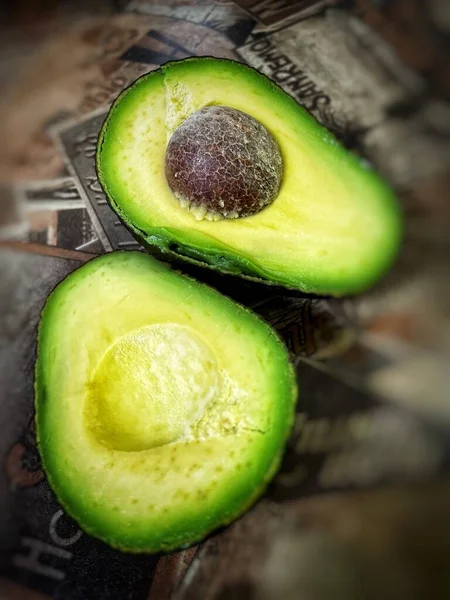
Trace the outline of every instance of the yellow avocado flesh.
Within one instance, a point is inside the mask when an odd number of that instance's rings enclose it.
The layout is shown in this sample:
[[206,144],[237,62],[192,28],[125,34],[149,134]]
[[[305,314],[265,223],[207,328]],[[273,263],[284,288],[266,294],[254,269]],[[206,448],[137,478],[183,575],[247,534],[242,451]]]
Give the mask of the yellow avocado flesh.
[[[249,67],[226,60],[200,58],[171,63],[140,79],[117,99],[106,120],[100,137],[97,158],[98,174],[112,206],[135,235],[146,244],[159,246],[225,271],[257,277],[310,292],[340,294],[356,292],[369,286],[389,267],[398,249],[401,232],[401,218],[393,192],[365,163],[345,150],[332,135],[290,97],[266,78]],[[244,218],[218,221],[199,220],[179,203],[167,183],[164,169],[167,144],[172,134],[182,122],[199,109],[210,105],[221,105],[241,110],[256,119],[273,135],[281,150],[284,166],[282,186],[275,201],[256,215]]]
[[64,280],[48,298],[39,328],[36,374],[36,420],[39,447],[48,479],[63,506],[87,531],[116,547],[132,551],[157,551],[175,548],[195,541],[236,517],[261,494],[277,467],[293,418],[295,385],[286,350],[271,329],[256,316],[211,289],[174,272],[147,255],[137,252],[114,252],[89,262]]

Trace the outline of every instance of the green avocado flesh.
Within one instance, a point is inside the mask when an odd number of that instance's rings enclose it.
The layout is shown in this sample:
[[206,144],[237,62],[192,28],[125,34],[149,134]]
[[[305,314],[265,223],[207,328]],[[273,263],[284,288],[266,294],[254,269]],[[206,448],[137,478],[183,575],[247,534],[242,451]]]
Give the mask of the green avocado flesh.
[[[280,88],[252,68],[232,61],[204,57],[172,62],[140,78],[117,98],[102,128],[97,149],[97,169],[100,180],[112,207],[137,239],[143,243],[225,272],[256,278],[309,292],[336,295],[355,293],[372,285],[389,267],[397,253],[401,236],[401,215],[393,192],[366,163],[349,152],[304,109]],[[284,165],[281,187],[273,203],[256,214],[242,218],[215,221],[199,220],[178,201],[168,184],[165,174],[165,156],[169,140],[178,127],[196,111],[211,105],[225,106],[245,112],[263,125],[276,141],[280,149]]]
[[146,254],[138,252],[113,252],[86,263],[57,286],[46,302],[39,327],[35,385],[38,446],[48,479],[64,509],[87,531],[115,547],[136,552],[153,552],[177,548],[197,541],[216,528],[233,520],[261,495],[278,466],[293,419],[297,387],[286,349],[271,328],[255,315],[215,291],[173,271]]

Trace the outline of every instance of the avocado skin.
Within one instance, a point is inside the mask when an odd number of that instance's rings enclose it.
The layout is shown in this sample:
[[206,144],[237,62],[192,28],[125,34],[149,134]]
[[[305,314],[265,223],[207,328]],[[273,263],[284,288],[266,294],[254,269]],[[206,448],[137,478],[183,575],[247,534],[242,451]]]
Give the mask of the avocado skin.
[[[297,384],[294,369],[287,359],[287,353],[283,343],[278,336],[267,324],[263,325],[270,333],[271,341],[286,358],[284,375],[289,382],[289,392],[283,412],[284,422],[280,428],[281,434],[277,440],[277,450],[272,453],[270,464],[258,484],[245,499],[224,506],[222,518],[218,519],[205,513],[202,524],[195,523],[195,527],[186,522],[184,528],[172,531],[163,539],[152,539],[151,535],[135,541],[131,536],[125,539],[112,528],[106,532],[103,524],[97,521],[90,514],[89,502],[80,502],[78,492],[74,492],[73,482],[66,479],[65,470],[70,468],[59,463],[58,453],[52,445],[52,431],[48,425],[48,412],[50,404],[55,403],[55,394],[48,382],[47,373],[50,360],[48,347],[53,337],[52,324],[54,318],[71,289],[76,288],[76,282],[84,272],[103,262],[120,260],[121,256],[131,260],[133,255],[140,256],[151,264],[156,264],[161,271],[167,270],[177,276],[178,274],[144,253],[136,251],[115,251],[91,260],[66,277],[50,294],[43,309],[38,329],[37,356],[35,368],[35,418],[38,448],[47,479],[63,509],[76,521],[85,532],[124,552],[143,553],[168,552],[195,544],[213,531],[232,522],[250,507],[264,492],[279,467],[284,451],[285,445],[294,421],[294,408],[297,397]],[[183,280],[217,296],[222,295],[185,275],[180,275]],[[246,308],[224,297],[225,302],[232,302],[239,310],[261,324],[264,322]],[[103,510],[108,512],[108,506],[104,505]],[[291,408],[286,411],[288,404]],[[77,481],[74,488],[78,488]]]
[[[392,189],[374,172],[369,163],[346,150],[333,134],[318,122],[314,116],[301,106],[278,85],[252,67],[226,59],[218,59],[214,57],[193,57],[177,61],[168,62],[158,69],[140,77],[117,97],[103,124],[99,135],[95,160],[98,179],[104,190],[108,203],[131,234],[146,248],[151,251],[158,249],[165,257],[177,259],[220,272],[271,285],[276,285],[310,294],[325,295],[338,297],[357,294],[370,288],[394,265],[403,237],[403,218],[401,208]],[[308,274],[287,272],[282,268],[268,270],[265,265],[235,251],[233,247],[216,239],[210,243],[190,232],[164,226],[149,226],[143,229],[128,216],[110,189],[107,173],[103,165],[103,147],[114,112],[119,108],[122,100],[142,83],[159,74],[169,73],[173,67],[187,69],[211,65],[218,69],[231,67],[246,76],[263,81],[270,94],[283,95],[282,100],[290,112],[297,112],[314,132],[314,137],[326,139],[326,144],[334,146],[356,169],[366,171],[370,184],[378,188],[386,216],[386,235],[382,243],[388,250],[383,250],[384,256],[372,266],[346,279],[334,277],[332,281],[315,274],[311,268],[306,269]],[[373,253],[380,252],[379,247],[373,247]],[[250,110],[249,115],[257,118]]]

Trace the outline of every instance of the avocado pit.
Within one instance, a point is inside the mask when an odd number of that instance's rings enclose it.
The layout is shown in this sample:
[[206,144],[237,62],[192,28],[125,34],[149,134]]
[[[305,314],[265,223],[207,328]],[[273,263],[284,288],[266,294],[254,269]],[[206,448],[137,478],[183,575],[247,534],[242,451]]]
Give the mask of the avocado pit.
[[170,139],[165,156],[165,174],[170,187],[182,206],[190,210],[197,219],[219,220],[246,217],[257,213],[276,199],[281,185],[283,172],[283,161],[277,142],[263,125],[242,111],[224,106],[208,106],[195,112],[179,126]]

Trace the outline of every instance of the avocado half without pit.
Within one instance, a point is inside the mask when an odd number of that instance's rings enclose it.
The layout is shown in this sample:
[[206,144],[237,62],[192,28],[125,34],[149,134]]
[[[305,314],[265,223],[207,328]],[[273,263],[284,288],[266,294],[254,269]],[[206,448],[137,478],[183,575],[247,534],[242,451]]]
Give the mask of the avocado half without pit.
[[237,517],[261,495],[278,466],[293,420],[297,387],[286,349],[272,329],[257,316],[213,290],[176,272],[142,252],[112,252],[86,263],[57,286],[46,302],[39,327],[35,390],[38,445],[47,477],[62,506],[86,531],[120,549],[137,552],[165,551],[189,545]]
[[100,135],[96,160],[98,176],[112,207],[132,233],[142,244],[221,271],[320,294],[341,295],[359,292],[375,283],[391,265],[399,248],[402,227],[400,210],[393,191],[366,163],[340,145],[334,136],[292,98],[266,77],[250,67],[232,61],[203,57],[169,63],[139,79],[118,97],[107,116]]

